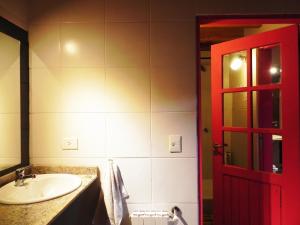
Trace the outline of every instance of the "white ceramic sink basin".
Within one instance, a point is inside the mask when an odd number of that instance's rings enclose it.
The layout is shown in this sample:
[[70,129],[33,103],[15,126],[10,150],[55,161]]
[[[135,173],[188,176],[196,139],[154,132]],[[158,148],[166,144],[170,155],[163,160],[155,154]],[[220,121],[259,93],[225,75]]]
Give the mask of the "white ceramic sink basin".
[[7,184],[0,189],[0,203],[7,204],[27,204],[39,202],[48,200],[62,196],[67,194],[77,189],[81,184],[81,179],[78,175],[64,174],[41,174],[36,176],[36,178],[32,178],[26,179],[23,186],[16,186],[14,181]]

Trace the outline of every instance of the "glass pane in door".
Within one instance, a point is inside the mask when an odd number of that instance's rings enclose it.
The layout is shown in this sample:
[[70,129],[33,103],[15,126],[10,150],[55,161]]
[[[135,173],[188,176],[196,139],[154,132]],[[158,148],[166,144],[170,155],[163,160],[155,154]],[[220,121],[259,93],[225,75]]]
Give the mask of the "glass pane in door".
[[223,88],[229,88],[246,87],[247,85],[247,52],[245,51],[241,51],[235,53],[227,54],[223,56]]
[[248,154],[247,147],[248,137],[247,133],[231,132],[224,132],[223,134],[224,146],[224,164],[231,165],[239,166],[240,167],[247,168],[248,162]]
[[247,127],[247,92],[237,92],[235,93],[224,93],[223,98],[223,123],[225,127]]
[[253,118],[253,127],[256,128],[279,128],[282,126],[281,121],[281,93],[279,89],[276,89],[272,90],[252,91]]
[[266,46],[252,49],[252,85],[254,86],[259,85],[263,85],[275,83],[280,83],[281,81],[281,73],[282,73],[280,57],[280,46],[278,45],[272,45],[270,46]]
[[279,174],[282,173],[283,168],[282,163],[282,137],[281,135],[262,133],[257,133],[253,134],[253,168],[258,171],[262,171]]

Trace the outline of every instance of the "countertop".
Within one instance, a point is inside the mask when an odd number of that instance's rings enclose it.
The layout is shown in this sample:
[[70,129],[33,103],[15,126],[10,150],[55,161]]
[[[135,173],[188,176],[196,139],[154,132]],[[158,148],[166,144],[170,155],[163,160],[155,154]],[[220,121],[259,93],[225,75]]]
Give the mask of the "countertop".
[[79,172],[76,172],[76,169],[68,167],[69,168],[63,167],[33,167],[32,171],[39,174],[44,173],[58,173],[60,172],[76,174],[81,177],[82,183],[80,187],[71,193],[64,196],[47,201],[32,204],[22,205],[10,205],[0,204],[0,225],[46,225],[50,223],[69,205],[75,200],[77,196],[87,188],[97,177],[97,173],[95,169],[86,170],[81,168],[77,168]]

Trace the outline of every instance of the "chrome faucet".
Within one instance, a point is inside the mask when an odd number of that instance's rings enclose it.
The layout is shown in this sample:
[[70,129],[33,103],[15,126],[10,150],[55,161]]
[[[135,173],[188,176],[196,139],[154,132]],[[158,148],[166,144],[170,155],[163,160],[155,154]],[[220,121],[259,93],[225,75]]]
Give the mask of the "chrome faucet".
[[28,178],[34,178],[37,176],[34,174],[25,175],[25,168],[20,168],[16,170],[15,173],[16,176],[15,181],[15,186],[24,186],[24,180]]

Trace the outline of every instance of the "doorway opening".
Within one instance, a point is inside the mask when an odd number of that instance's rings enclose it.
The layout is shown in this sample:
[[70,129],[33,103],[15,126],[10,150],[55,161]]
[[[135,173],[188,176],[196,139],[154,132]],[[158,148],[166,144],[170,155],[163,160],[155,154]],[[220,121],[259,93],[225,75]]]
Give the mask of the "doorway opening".
[[[198,16],[197,21],[198,37],[197,35],[198,57],[197,65],[198,71],[198,82],[199,118],[199,148],[200,194],[200,224],[207,225],[222,225],[214,222],[214,209],[213,160],[212,122],[211,75],[211,47],[216,44],[275,30],[300,23],[299,15],[284,16],[276,15],[268,16]],[[282,170],[282,157],[280,147],[281,146],[280,137],[275,135],[271,137],[277,139],[274,151],[274,158],[276,158],[271,172]],[[233,155],[229,153],[224,158],[225,164],[233,163]],[[238,61],[231,60],[231,69],[233,70],[240,66]],[[272,48],[274,56],[273,58],[279,57],[276,49]],[[277,68],[274,67],[270,73],[278,73]],[[274,224],[282,225],[280,222]],[[233,57],[237,58],[233,53]],[[274,124],[276,127],[278,124]]]

